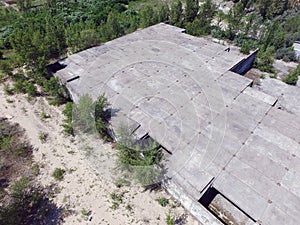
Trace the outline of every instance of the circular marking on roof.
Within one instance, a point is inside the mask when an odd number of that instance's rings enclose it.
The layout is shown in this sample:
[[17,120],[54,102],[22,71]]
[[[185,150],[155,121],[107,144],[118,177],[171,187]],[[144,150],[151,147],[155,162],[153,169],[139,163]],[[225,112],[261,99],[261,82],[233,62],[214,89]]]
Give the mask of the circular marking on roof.
[[[204,77],[210,77],[210,65],[204,64],[203,59],[198,57],[192,50],[171,42],[154,40],[143,40],[141,41],[133,41],[126,43],[122,43],[124,52],[115,47],[111,49],[114,55],[119,58],[111,60],[112,66],[106,66],[95,69],[101,61],[101,57],[94,60],[90,67],[93,72],[90,77],[95,74],[104,80],[104,84],[99,89],[99,93],[105,92],[111,105],[110,107],[116,112],[110,117],[114,118],[120,114],[124,116],[125,123],[131,123],[135,122],[151,136],[161,143],[166,148],[174,153],[171,157],[172,161],[176,167],[168,175],[173,176],[190,162],[196,158],[202,170],[206,169],[212,161],[218,154],[223,140],[226,128],[226,113],[223,113],[225,106],[223,99],[222,89],[218,86],[218,82],[214,82],[209,86],[201,82]],[[199,136],[195,131],[203,128],[203,121],[211,120],[215,116],[215,112],[221,112],[218,123],[213,122],[204,138],[198,142]],[[159,54],[155,54],[148,49],[155,45],[161,50]],[[179,57],[185,54],[185,62],[190,63],[187,65],[183,65]],[[165,51],[176,51],[176,54],[168,55]],[[185,153],[185,143],[189,144],[189,151]],[[208,145],[212,140],[219,145]],[[147,101],[148,96],[152,96],[153,100]],[[170,112],[176,116],[169,118]],[[160,93],[159,98],[156,95],[158,89]],[[188,77],[188,79],[182,79],[182,76]],[[128,53],[128,57],[121,56]],[[197,151],[199,146],[202,151]],[[165,146],[170,143],[173,146]],[[177,150],[183,154],[176,153]],[[211,129],[215,126],[218,129]],[[98,168],[101,169],[98,161]],[[189,101],[192,97],[193,101]]]

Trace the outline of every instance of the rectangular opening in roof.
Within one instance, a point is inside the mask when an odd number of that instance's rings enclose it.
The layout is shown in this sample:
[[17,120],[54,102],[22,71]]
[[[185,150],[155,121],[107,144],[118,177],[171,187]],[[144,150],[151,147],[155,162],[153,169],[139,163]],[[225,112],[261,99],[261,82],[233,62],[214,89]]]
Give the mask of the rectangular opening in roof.
[[248,222],[257,222],[229,199],[213,187],[209,187],[205,193],[202,196],[199,201],[199,203],[203,205],[209,211],[221,222],[226,225],[241,224],[248,224]]

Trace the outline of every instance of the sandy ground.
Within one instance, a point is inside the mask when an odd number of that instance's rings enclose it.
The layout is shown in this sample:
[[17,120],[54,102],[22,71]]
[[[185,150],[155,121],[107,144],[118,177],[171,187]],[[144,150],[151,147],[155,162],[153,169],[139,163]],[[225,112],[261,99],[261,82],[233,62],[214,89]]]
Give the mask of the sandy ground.
[[[26,130],[26,134],[32,144],[36,149],[34,152],[34,159],[40,166],[40,175],[36,178],[41,184],[45,186],[53,184],[57,193],[53,199],[57,206],[67,208],[74,212],[65,218],[64,224],[76,225],[77,224],[109,224],[113,225],[136,224],[166,224],[166,215],[169,213],[177,218],[186,216],[186,224],[194,225],[199,224],[177,203],[171,199],[170,195],[163,191],[155,192],[143,191],[143,189],[137,185],[125,186],[118,188],[115,184],[118,172],[115,168],[115,151],[110,144],[91,138],[84,138],[80,136],[71,137],[63,134],[61,125],[64,119],[62,113],[63,106],[60,107],[50,106],[44,98],[38,97],[32,100],[28,100],[26,95],[17,95],[9,96],[5,95],[1,86],[0,93],[0,116],[9,118],[10,121],[19,123]],[[51,175],[55,168],[64,168],[66,171],[63,181],[56,181]],[[122,196],[122,202],[116,201],[119,206],[113,209],[114,201],[111,197],[111,192]],[[165,207],[160,206],[156,199],[160,197],[164,197],[170,199],[170,203]],[[48,135],[46,142],[42,143],[39,136],[42,131]],[[42,119],[40,114],[43,112],[49,114],[50,118]]]

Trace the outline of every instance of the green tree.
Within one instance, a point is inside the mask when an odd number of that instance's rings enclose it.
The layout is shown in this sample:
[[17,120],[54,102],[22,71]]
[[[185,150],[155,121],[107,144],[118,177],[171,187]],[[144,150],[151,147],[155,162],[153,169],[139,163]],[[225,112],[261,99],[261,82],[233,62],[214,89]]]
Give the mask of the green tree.
[[102,139],[106,140],[110,140],[111,139],[109,134],[108,125],[108,120],[109,120],[111,115],[111,111],[109,109],[109,104],[107,99],[104,94],[103,94],[99,96],[95,103],[95,122],[96,128]]
[[185,3],[185,16],[184,14],[185,23],[190,22],[192,22],[196,17],[198,13],[199,7],[199,0],[186,0]]
[[254,66],[264,72],[274,72],[273,66],[274,60],[274,48],[272,47],[266,47],[268,48],[264,51],[263,49],[265,48],[261,47],[256,58]]
[[183,17],[183,9],[182,2],[180,0],[176,0],[172,2],[170,13],[170,23],[173,25],[180,27],[182,27]]
[[228,25],[227,33],[227,37],[228,39],[233,40],[238,32],[240,31],[243,26],[242,19],[245,14],[245,11],[241,2],[237,3],[229,10],[227,17]]
[[158,12],[158,21],[161,22],[165,22],[169,20],[170,11],[168,6],[167,3],[162,3],[159,5]]
[[99,136],[105,140],[110,140],[109,132],[108,127],[108,121],[110,117],[109,104],[104,94],[103,94],[94,102],[88,94],[84,94],[86,95],[81,96],[78,103],[73,105],[72,110],[72,117],[73,121],[72,122],[73,128],[80,132],[86,133],[90,133],[95,134],[96,131],[101,135]]
[[91,97],[88,94],[84,94],[86,95],[81,96],[78,103],[73,105],[73,128],[80,132],[85,133],[92,133],[96,131],[95,126],[95,105]]
[[65,115],[64,123],[62,125],[64,129],[64,133],[65,132],[68,134],[73,135],[72,117],[73,113],[73,103],[71,102],[67,102],[63,111],[64,117]]
[[260,14],[263,18],[264,19],[266,19],[269,8],[272,3],[272,1],[270,0],[258,0],[256,6],[257,4],[257,8]]
[[29,82],[27,82],[25,89],[26,89],[26,93],[30,96],[33,97],[37,95],[37,92],[36,88],[33,83]]
[[270,0],[271,3],[267,11],[267,18],[272,19],[276,16],[281,15],[287,8],[288,10],[288,0],[272,0],[272,1]]
[[152,6],[148,5],[146,5],[142,7],[140,14],[140,26],[143,28],[145,28],[154,24],[157,22],[157,19]]
[[124,32],[121,26],[119,18],[119,13],[115,12],[110,12],[112,13],[109,13],[107,20],[105,24],[102,24],[102,29],[100,30],[101,36],[105,42],[106,41],[111,40],[116,38],[124,34]]
[[200,9],[199,14],[196,19],[192,22],[188,22],[186,25],[186,30],[189,34],[197,36],[203,35],[207,35],[211,33],[211,23],[213,19],[216,12],[216,8],[214,4],[213,4],[211,0],[207,0],[201,5]]
[[204,23],[204,22],[199,19],[196,19],[192,22],[190,22],[186,24],[186,31],[187,33],[195,36],[199,36],[204,35],[210,32],[210,27],[206,26],[208,25]]
[[249,54],[251,49],[251,46],[249,42],[248,41],[244,41],[241,47],[240,52],[244,54]]
[[279,49],[279,48],[283,47],[284,43],[285,36],[285,32],[283,28],[281,26],[278,20],[277,20],[268,26],[266,30],[263,34],[262,37],[263,37],[262,42],[263,47],[264,51],[268,46],[271,46],[275,48],[275,50]]
[[128,176],[130,175],[144,186],[153,185],[151,184],[159,183],[163,177],[163,173],[164,171],[161,162],[163,156],[161,151],[159,148],[159,144],[150,138],[146,140],[138,140],[130,131],[127,126],[121,126],[117,132],[117,146],[119,163],[121,168],[124,169],[124,172],[129,172]]

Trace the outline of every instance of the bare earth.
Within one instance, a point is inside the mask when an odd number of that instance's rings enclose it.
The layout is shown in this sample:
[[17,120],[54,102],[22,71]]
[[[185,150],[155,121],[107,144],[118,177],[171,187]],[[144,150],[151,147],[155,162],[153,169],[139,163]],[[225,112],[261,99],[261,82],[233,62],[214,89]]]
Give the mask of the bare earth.
[[[32,145],[37,149],[34,152],[34,159],[40,166],[40,174],[36,179],[43,185],[55,184],[57,194],[52,200],[59,206],[66,207],[74,213],[65,218],[64,224],[76,225],[77,224],[109,224],[113,225],[134,224],[166,224],[166,215],[169,213],[177,218],[182,217],[186,218],[185,224],[195,225],[200,224],[189,215],[186,212],[179,204],[172,200],[170,196],[163,191],[157,192],[143,192],[143,188],[136,185],[126,186],[119,188],[115,185],[118,171],[115,168],[115,151],[111,145],[92,138],[84,138],[80,136],[71,137],[64,134],[61,126],[64,118],[62,114],[63,106],[60,107],[50,106],[46,100],[41,96],[29,101],[26,96],[17,94],[12,96],[5,95],[1,86],[0,93],[0,116],[8,118],[10,121],[19,123],[26,131],[26,134]],[[56,167],[65,169],[66,173],[62,181],[56,181],[51,175]],[[122,202],[119,201],[117,209],[112,209],[114,200],[110,197],[111,193],[123,194]],[[164,197],[170,199],[170,203],[165,207],[160,206],[156,199],[160,197]],[[38,136],[42,131],[48,135],[46,142],[42,143]],[[42,119],[40,114],[43,112],[50,115],[50,118]],[[82,214],[82,210],[87,211]]]

